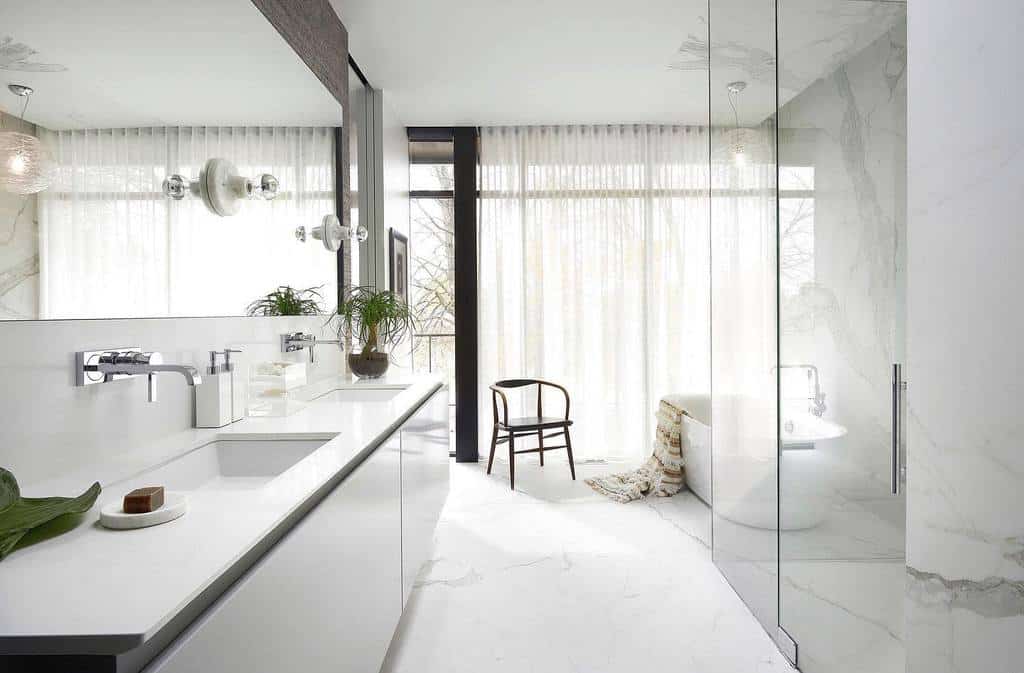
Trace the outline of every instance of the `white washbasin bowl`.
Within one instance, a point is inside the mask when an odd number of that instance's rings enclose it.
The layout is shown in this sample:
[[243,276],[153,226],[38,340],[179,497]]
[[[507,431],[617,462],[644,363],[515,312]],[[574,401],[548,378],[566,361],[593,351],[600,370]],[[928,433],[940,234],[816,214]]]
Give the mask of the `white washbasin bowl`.
[[336,389],[316,398],[316,402],[333,402],[337,403],[358,402],[374,402],[385,403],[391,401],[405,390],[404,388],[350,388]]
[[258,489],[267,484],[316,450],[329,440],[228,440],[214,441],[146,472],[144,476],[146,482],[163,486],[170,491],[230,490]]

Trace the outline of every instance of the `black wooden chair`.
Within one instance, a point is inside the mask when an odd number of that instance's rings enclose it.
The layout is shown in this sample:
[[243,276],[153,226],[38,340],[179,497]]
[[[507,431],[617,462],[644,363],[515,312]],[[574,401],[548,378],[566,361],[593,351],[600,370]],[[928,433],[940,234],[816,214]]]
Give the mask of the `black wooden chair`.
[[[514,491],[515,471],[515,455],[526,453],[539,453],[540,465],[544,465],[544,451],[566,448],[572,479],[576,478],[569,428],[573,423],[569,418],[570,399],[567,390],[558,384],[536,379],[509,379],[499,381],[490,387],[492,394],[492,403],[494,426],[487,469],[487,475],[491,472],[497,445],[505,442],[509,443],[509,462],[510,486]],[[520,388],[532,385],[537,385],[536,417],[509,418],[507,395],[501,390]],[[565,410],[564,417],[545,417],[543,411],[543,390],[545,386],[560,390],[565,398]],[[533,435],[538,437],[539,448],[515,450],[515,438]],[[545,446],[544,440],[564,435],[565,445]],[[498,398],[501,397],[501,412],[499,416]],[[549,434],[544,433],[549,430],[557,430]]]

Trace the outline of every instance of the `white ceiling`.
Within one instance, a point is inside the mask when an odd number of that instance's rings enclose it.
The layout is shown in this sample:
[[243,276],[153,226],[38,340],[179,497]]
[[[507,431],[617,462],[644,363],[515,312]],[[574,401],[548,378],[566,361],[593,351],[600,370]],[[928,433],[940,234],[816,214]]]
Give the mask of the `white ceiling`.
[[[7,91],[7,83],[25,84],[35,88],[26,119],[52,129],[192,125],[255,125],[336,126],[341,122],[341,107],[250,0],[178,0],[168,3],[133,0],[104,0],[100,2],[68,2],[64,0],[0,0],[0,109],[18,115],[22,100]],[[26,45],[37,53],[26,58],[14,58],[16,44]],[[62,66],[64,70],[43,67],[38,64]]]
[[700,29],[699,17],[706,0],[642,0],[638,3],[607,0],[331,0],[349,32],[350,52],[375,87],[383,89],[406,125],[471,125],[634,122],[688,122],[706,116],[706,77],[700,72],[673,70],[668,67],[689,32]]
[[[374,86],[383,89],[405,125],[475,125],[591,123],[708,123],[707,0],[513,0],[330,0],[349,31],[351,53]],[[853,0],[788,0],[779,3],[779,103],[785,102],[876,39],[906,10],[902,3]],[[712,91],[715,122],[734,123],[726,97],[726,83],[740,78],[750,84],[739,100],[741,124],[759,123],[775,111],[775,3],[759,0],[712,0]]]

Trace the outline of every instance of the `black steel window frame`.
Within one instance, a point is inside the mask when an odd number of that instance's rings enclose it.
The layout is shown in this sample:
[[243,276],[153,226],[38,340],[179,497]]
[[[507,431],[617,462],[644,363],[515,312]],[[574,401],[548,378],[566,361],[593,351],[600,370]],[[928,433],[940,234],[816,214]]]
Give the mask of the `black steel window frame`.
[[478,438],[479,414],[477,389],[479,382],[477,328],[478,324],[476,260],[477,256],[477,214],[479,190],[476,183],[479,158],[478,127],[408,127],[407,132],[409,142],[453,142],[453,190],[410,190],[410,199],[430,199],[449,198],[453,200],[455,257],[454,262],[455,291],[455,368],[456,440],[456,462],[477,462],[479,458]]

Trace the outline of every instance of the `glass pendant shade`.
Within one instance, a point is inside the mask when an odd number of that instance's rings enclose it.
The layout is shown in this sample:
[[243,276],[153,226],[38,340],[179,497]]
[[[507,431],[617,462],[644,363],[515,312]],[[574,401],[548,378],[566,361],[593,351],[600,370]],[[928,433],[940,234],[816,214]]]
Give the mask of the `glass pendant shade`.
[[769,161],[771,157],[771,151],[766,145],[766,140],[761,133],[754,129],[742,128],[736,128],[728,131],[722,147],[728,151],[728,159],[738,166],[742,166],[753,163]]
[[7,130],[0,130],[0,190],[17,194],[31,194],[39,192],[47,188],[51,180],[52,164],[49,155],[38,138],[28,134]]

